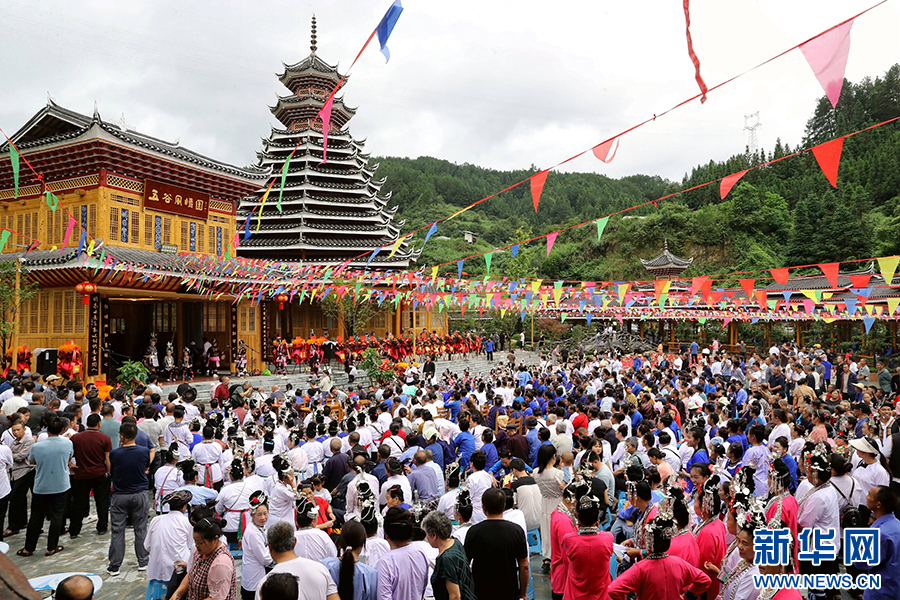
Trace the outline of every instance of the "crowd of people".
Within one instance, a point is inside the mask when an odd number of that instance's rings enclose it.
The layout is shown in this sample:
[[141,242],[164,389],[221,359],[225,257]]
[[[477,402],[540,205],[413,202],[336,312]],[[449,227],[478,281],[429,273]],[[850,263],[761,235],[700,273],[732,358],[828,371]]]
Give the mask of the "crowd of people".
[[[529,556],[539,552],[542,572],[548,573],[553,600],[699,598],[733,600],[800,599],[797,589],[757,589],[754,577],[759,574],[865,572],[881,575],[881,589],[864,591],[865,600],[900,598],[900,451],[900,424],[895,403],[900,377],[879,360],[873,373],[865,360],[812,348],[774,346],[759,354],[743,345],[728,351],[715,342],[705,349],[696,341],[679,352],[623,356],[556,347],[531,365],[512,359],[483,375],[411,368],[392,382],[337,386],[327,378],[298,387],[234,385],[224,376],[203,403],[189,382],[167,395],[155,384],[103,392],[92,386],[10,374],[0,388],[0,466],[0,532],[9,537],[28,527],[20,557],[32,556],[48,517],[47,556],[63,551],[61,536],[79,537],[93,497],[98,535],[111,532],[107,573],[116,578],[126,561],[125,528],[133,526],[136,568],[148,577],[147,600],[261,598],[517,600],[536,597]],[[881,562],[842,564],[840,554],[817,565],[799,559],[803,530],[838,531],[856,527],[879,529]],[[759,565],[753,550],[757,531],[789,529],[790,560],[780,566]],[[837,590],[806,590],[808,599],[837,598]],[[8,504],[9,529],[1,527]],[[30,519],[25,501],[31,491]]]

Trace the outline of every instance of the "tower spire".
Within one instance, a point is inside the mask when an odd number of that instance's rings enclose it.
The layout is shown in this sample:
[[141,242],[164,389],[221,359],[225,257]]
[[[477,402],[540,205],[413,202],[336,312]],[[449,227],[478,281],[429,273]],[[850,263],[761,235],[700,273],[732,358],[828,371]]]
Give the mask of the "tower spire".
[[315,55],[317,49],[317,45],[316,38],[317,40],[316,31],[316,18],[314,13],[312,17],[311,32],[311,54]]

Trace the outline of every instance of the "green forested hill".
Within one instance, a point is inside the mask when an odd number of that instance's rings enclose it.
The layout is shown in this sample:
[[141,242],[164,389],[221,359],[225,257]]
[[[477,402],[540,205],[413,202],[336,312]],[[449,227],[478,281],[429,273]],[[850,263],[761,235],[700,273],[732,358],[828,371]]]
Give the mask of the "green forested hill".
[[[648,279],[639,259],[658,254],[666,238],[672,253],[696,258],[686,276],[900,254],[900,125],[893,123],[845,140],[836,191],[830,186],[810,152],[748,173],[723,202],[716,184],[611,219],[600,242],[592,225],[561,234],[548,259],[543,240],[523,246],[515,259],[507,252],[493,255],[491,275],[576,280]],[[419,267],[444,263],[592,219],[766,162],[795,151],[779,141],[773,149],[754,156],[744,154],[697,167],[680,182],[670,182],[657,176],[635,175],[616,180],[598,174],[551,174],[543,191],[539,212],[535,215],[527,182],[440,225],[423,252]],[[378,177],[387,176],[385,191],[393,190],[392,203],[399,204],[398,218],[407,220],[404,230],[416,229],[533,174],[537,170],[499,171],[427,157],[412,159],[386,157],[372,160],[380,163]],[[814,108],[800,147],[808,147],[900,115],[900,65],[895,65],[881,77],[845,84],[836,110],[823,96]],[[485,274],[484,259],[467,260],[464,271],[472,276]],[[463,240],[463,230],[479,234],[478,244],[470,245]],[[424,231],[416,235],[416,246],[424,240]],[[456,273],[455,263],[440,272]]]

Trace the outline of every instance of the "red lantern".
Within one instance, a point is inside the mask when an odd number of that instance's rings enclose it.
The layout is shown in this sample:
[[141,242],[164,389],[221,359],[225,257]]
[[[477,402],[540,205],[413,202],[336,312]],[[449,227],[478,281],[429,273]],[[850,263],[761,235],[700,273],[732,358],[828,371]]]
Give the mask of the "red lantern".
[[77,293],[82,294],[83,305],[88,305],[90,300],[90,294],[96,293],[96,285],[90,282],[84,282],[76,285],[75,290]]
[[283,310],[284,306],[284,303],[289,301],[289,299],[288,295],[281,293],[283,294],[278,294],[275,298],[275,299],[279,304],[279,310]]

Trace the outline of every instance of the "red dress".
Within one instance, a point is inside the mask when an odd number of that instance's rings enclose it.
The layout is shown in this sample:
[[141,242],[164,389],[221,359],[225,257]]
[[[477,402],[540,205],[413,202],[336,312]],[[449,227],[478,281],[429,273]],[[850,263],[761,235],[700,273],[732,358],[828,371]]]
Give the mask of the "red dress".
[[568,566],[562,546],[562,540],[568,535],[576,532],[576,528],[573,522],[573,517],[557,509],[551,515],[550,527],[551,535],[551,588],[554,593],[563,594],[566,588]]
[[696,539],[700,554],[698,567],[706,573],[711,579],[706,598],[711,599],[716,598],[719,592],[720,583],[716,574],[705,570],[704,565],[708,562],[716,566],[720,565],[725,554],[726,548],[726,538],[727,530],[723,522],[719,519],[714,519],[696,533]]
[[[782,501],[780,520],[791,530],[793,551],[794,555],[791,573],[798,573],[798,554],[799,550],[798,539],[798,520],[799,508],[796,498],[790,494],[786,494]],[[775,516],[778,506],[778,502],[773,502],[767,507],[766,514],[766,522],[771,521]]]
[[602,531],[598,533],[582,535],[576,532],[568,534],[563,538],[561,548],[566,568],[565,591],[564,596],[565,600],[605,600],[607,589],[611,582],[610,571],[608,567],[612,555],[614,538],[610,532]]
[[700,568],[700,550],[696,539],[689,531],[672,538],[669,550],[666,552],[671,556],[678,556],[694,567]]
[[700,597],[710,584],[710,576],[674,555],[659,559],[648,559],[640,560],[613,581],[608,590],[608,599],[613,600],[625,600],[628,592],[634,592],[639,600],[676,600],[681,598],[684,591],[688,589]]

